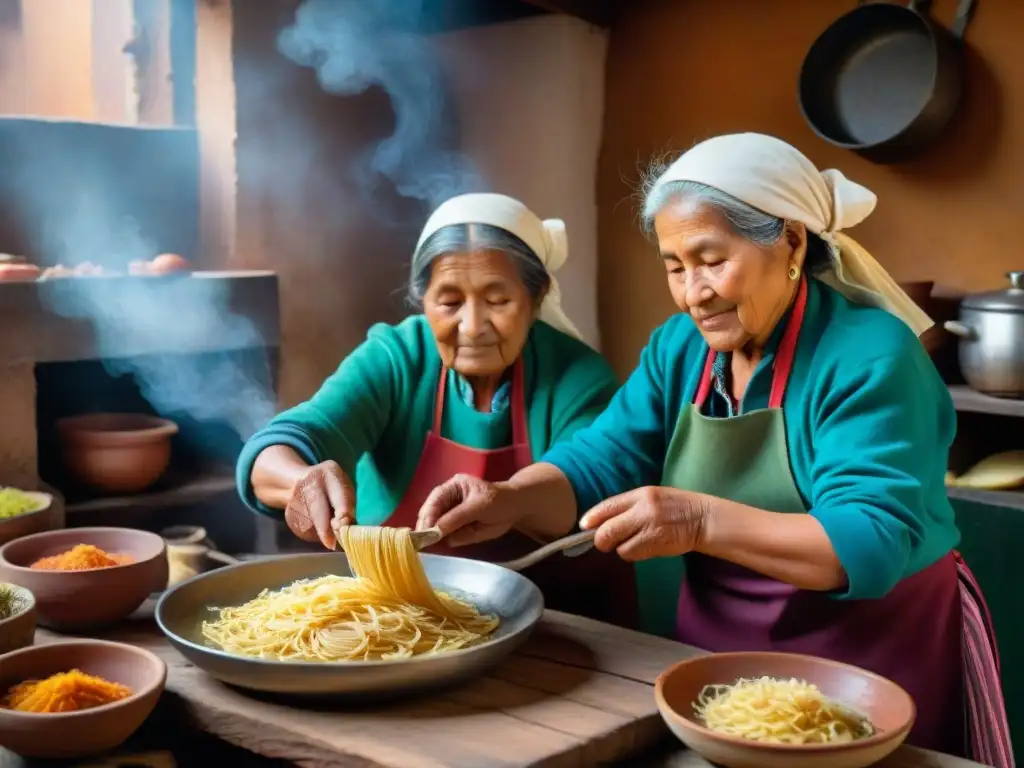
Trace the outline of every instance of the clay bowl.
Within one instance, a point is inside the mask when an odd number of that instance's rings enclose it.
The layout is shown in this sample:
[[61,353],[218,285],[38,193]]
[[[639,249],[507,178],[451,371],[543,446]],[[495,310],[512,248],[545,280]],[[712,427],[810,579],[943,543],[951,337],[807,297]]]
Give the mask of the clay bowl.
[[23,757],[72,759],[105,752],[120,745],[137,730],[154,709],[164,688],[167,671],[165,662],[151,652],[125,644],[96,640],[74,640],[25,648],[0,657],[0,690],[6,691],[12,686],[29,679],[44,679],[54,674],[76,669],[129,687],[134,693],[128,698],[106,705],[76,712],[39,714],[0,709],[0,744]]
[[[61,631],[86,629],[115,623],[133,613],[151,593],[164,590],[169,576],[165,541],[159,536],[149,532],[124,528],[101,528],[97,527],[49,531],[17,539],[0,547],[0,579],[29,589],[35,595],[38,624]],[[78,544],[91,544],[109,553],[130,555],[135,562],[108,568],[77,571],[36,570],[29,567],[36,560],[69,550]]]
[[46,493],[22,491],[35,502],[36,507],[31,511],[15,517],[0,519],[0,545],[19,537],[49,530],[52,526],[52,516],[50,512],[54,497]]
[[[704,655],[683,661],[669,668],[657,678],[655,690],[657,704],[667,725],[682,742],[709,761],[726,768],[864,768],[881,760],[900,746],[910,731],[916,716],[915,704],[909,694],[892,681],[856,667],[811,656],[762,652],[738,652]],[[874,735],[854,742],[828,745],[781,745],[756,742],[714,732],[702,725],[693,710],[693,704],[706,684],[732,684],[740,678],[754,678],[762,676],[803,679],[818,686],[824,695],[868,717],[877,731]]]
[[16,611],[5,619],[0,620],[0,654],[4,654],[33,644],[36,626],[36,601],[31,591],[14,584],[0,584],[0,587],[5,587],[14,591],[17,596],[19,603]]
[[67,471],[79,481],[97,490],[114,493],[133,493],[141,491],[155,483],[165,472],[171,458],[171,437],[178,432],[178,427],[174,422],[142,414],[107,414],[98,413],[65,418],[57,422],[61,457]]

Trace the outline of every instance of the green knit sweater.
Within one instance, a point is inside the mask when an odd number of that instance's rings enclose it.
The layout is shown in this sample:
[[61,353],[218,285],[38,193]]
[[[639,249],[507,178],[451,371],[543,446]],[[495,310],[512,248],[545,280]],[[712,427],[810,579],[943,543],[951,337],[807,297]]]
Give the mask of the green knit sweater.
[[[272,445],[288,445],[311,464],[334,459],[357,484],[357,521],[361,524],[382,524],[393,513],[410,483],[433,420],[433,409],[441,362],[431,330],[421,314],[393,326],[380,324],[371,328],[366,341],[354,350],[310,400],[282,413],[246,443],[237,464],[237,479],[240,496],[254,511],[280,516],[280,511],[268,509],[255,498],[249,479],[258,453]],[[619,385],[612,370],[595,350],[539,321],[532,328],[522,355],[530,446],[535,458],[592,422],[608,404]],[[490,413],[479,412],[457,395],[453,380],[449,384],[441,436],[476,449],[503,448],[511,443],[510,407],[507,403]]]

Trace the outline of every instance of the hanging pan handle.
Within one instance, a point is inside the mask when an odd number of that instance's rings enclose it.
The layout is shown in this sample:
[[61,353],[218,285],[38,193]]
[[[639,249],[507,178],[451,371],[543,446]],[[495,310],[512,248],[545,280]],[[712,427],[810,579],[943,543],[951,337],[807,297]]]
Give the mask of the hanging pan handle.
[[953,23],[952,32],[956,38],[962,40],[964,36],[966,29],[971,20],[976,3],[976,0],[961,0]]

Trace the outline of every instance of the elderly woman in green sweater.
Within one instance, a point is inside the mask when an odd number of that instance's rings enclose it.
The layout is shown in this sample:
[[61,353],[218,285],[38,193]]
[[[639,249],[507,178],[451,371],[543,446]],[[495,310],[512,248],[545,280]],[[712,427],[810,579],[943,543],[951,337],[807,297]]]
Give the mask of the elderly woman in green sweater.
[[464,540],[486,538],[520,525],[555,538],[580,525],[596,532],[596,547],[634,563],[642,627],[712,651],[767,650],[814,654],[864,667],[897,681],[914,696],[918,712],[910,742],[1000,766],[1012,763],[992,634],[978,587],[954,548],[960,538],[944,486],[947,455],[957,425],[951,397],[916,336],[932,324],[869,254],[841,231],[864,220],[876,205],[875,195],[834,170],[821,172],[796,149],[771,136],[741,134],[705,140],[658,174],[646,197],[645,214],[657,237],[671,295],[681,311],[654,332],[637,368],[601,417],[505,483],[492,483],[462,475],[440,487],[422,509],[418,524]]
[[[258,513],[281,516],[297,537],[335,548],[334,526],[350,523],[414,527],[419,509],[433,488],[461,472],[492,481],[505,480],[594,420],[612,398],[618,383],[604,359],[586,344],[561,307],[558,286],[553,275],[567,259],[567,237],[561,220],[542,221],[519,201],[498,194],[470,194],[447,200],[427,221],[412,259],[410,292],[423,311],[394,326],[376,325],[310,400],[282,413],[248,441],[238,461],[237,478],[242,499]],[[622,622],[602,595],[603,587],[614,588],[616,559],[595,553],[588,561],[551,560],[531,570],[550,607]],[[455,554],[496,561],[514,558],[535,546],[535,530],[526,522],[493,542],[454,550]],[[443,545],[432,552],[453,553]],[[459,545],[458,535],[445,544]]]

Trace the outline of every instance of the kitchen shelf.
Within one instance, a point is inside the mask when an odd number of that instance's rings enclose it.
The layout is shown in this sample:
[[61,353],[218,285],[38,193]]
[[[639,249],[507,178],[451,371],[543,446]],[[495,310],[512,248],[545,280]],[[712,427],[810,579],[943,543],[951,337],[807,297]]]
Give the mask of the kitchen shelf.
[[128,510],[149,510],[198,503],[218,494],[234,492],[236,479],[230,469],[219,468],[202,474],[190,476],[179,483],[171,485],[172,478],[168,478],[168,482],[161,481],[160,487],[148,492],[120,497],[105,497],[88,499],[66,504],[66,514],[71,515],[78,513],[104,511],[121,509]]
[[1024,510],[1024,491],[999,491],[968,488],[947,487],[947,494],[952,499],[987,505],[1013,509]]
[[957,411],[1016,417],[1024,418],[1024,400],[1018,400],[992,397],[978,392],[965,385],[955,385],[948,387]]

